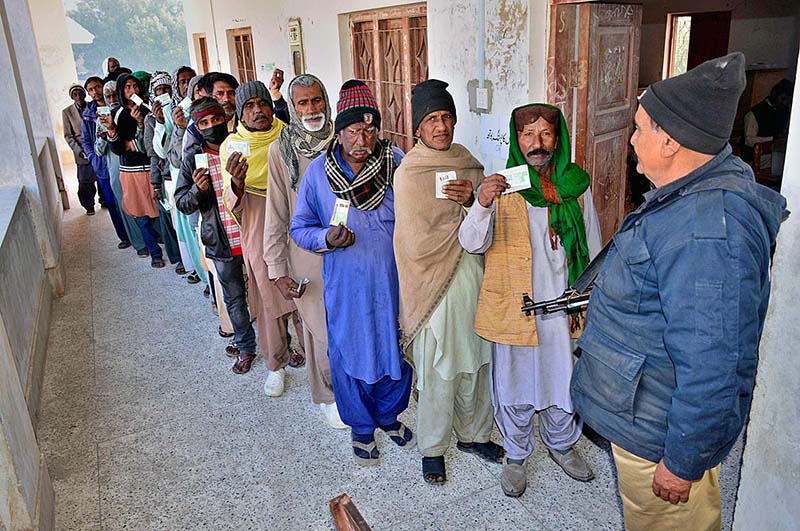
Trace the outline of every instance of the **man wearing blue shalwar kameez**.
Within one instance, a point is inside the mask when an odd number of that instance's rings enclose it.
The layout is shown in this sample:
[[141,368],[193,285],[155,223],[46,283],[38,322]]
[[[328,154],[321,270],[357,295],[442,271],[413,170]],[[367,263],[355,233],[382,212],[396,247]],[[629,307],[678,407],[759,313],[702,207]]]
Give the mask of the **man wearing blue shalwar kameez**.
[[403,155],[387,141],[378,138],[381,117],[374,96],[363,82],[352,80],[345,83],[340,90],[335,127],[337,138],[327,149],[324,157],[319,157],[310,164],[303,178],[289,234],[299,246],[311,251],[323,253],[323,278],[329,340],[328,351],[335,399],[342,421],[351,427],[354,458],[357,464],[368,466],[378,464],[380,455],[375,443],[374,430],[380,427],[399,446],[413,448],[417,440],[411,431],[397,420],[397,415],[407,408],[413,371],[400,352],[398,319],[399,297],[398,279],[393,247],[394,215],[393,174]]

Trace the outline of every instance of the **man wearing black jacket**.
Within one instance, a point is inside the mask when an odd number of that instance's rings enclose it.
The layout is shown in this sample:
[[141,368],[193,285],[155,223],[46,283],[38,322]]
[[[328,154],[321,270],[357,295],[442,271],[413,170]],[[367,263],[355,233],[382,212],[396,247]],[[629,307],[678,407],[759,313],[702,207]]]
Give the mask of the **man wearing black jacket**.
[[222,199],[223,182],[219,151],[219,147],[228,135],[225,109],[212,97],[201,97],[193,103],[190,111],[192,118],[203,137],[202,143],[185,153],[175,191],[176,206],[182,212],[189,215],[199,210],[202,217],[200,233],[207,258],[213,261],[222,287],[224,301],[234,329],[234,341],[236,349],[226,351],[229,355],[234,354],[237,358],[232,368],[233,373],[240,374],[248,372],[255,357],[256,336],[250,320],[243,274],[243,264],[241,238],[238,226],[224,206]]

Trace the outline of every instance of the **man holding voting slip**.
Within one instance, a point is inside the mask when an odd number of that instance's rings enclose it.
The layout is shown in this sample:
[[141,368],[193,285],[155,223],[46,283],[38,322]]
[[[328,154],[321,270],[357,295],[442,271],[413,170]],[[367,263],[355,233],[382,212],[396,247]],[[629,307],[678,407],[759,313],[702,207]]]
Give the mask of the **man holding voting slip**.
[[581,434],[582,423],[575,415],[569,391],[573,362],[572,336],[577,332],[576,321],[563,312],[528,317],[519,310],[523,292],[530,293],[535,301],[558,297],[580,274],[601,246],[599,224],[589,188],[590,176],[570,160],[570,143],[566,123],[559,109],[545,104],[531,104],[514,109],[510,123],[510,142],[507,169],[484,179],[475,202],[460,228],[459,241],[469,253],[485,253],[485,271],[475,322],[475,331],[484,339],[494,342],[490,384],[495,420],[501,432],[506,453],[501,485],[505,495],[516,497],[523,495],[527,484],[526,461],[534,449],[533,417],[538,411],[541,437],[552,459],[571,477],[580,481],[591,481],[593,473],[574,447]]

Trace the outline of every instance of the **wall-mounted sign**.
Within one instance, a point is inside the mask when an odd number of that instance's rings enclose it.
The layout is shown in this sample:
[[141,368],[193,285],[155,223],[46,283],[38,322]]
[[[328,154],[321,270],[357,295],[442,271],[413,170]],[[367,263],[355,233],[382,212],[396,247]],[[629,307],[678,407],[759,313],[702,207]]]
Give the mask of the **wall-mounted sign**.
[[302,38],[302,33],[300,19],[290,19],[288,23],[288,37],[292,64],[295,76],[305,72],[304,54]]

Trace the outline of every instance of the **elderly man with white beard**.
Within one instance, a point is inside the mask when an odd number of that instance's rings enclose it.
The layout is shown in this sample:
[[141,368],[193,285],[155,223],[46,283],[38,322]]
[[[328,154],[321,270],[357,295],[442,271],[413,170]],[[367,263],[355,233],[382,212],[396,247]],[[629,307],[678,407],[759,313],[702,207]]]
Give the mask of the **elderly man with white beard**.
[[[313,75],[304,74],[293,78],[287,90],[290,121],[281,131],[278,141],[270,146],[268,157],[269,180],[267,186],[267,203],[264,236],[264,258],[270,273],[270,277],[286,300],[294,300],[304,325],[304,342],[313,403],[319,404],[324,420],[334,429],[346,429],[339,416],[333,392],[327,350],[326,316],[323,297],[322,257],[298,247],[289,237],[289,230],[297,199],[297,193],[303,175],[310,162],[324,152],[335,135],[327,92],[321,81]],[[309,283],[300,285],[307,278]]]

